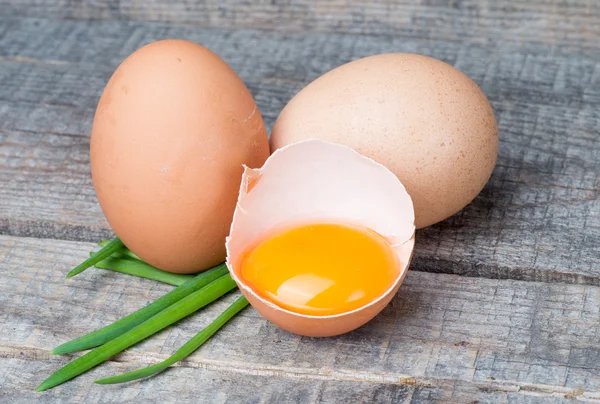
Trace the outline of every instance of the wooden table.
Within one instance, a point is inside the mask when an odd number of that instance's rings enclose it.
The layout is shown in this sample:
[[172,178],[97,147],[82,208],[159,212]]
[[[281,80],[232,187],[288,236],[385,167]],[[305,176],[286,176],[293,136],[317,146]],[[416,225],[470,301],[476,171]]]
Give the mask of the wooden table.
[[[310,1],[220,1],[114,0],[104,1],[0,0],[0,274],[0,403],[225,402],[396,402],[495,402],[552,403],[573,400],[600,401],[600,3],[596,0],[402,0],[394,2]],[[288,334],[262,319],[253,309],[246,310],[189,359],[156,377],[119,386],[97,386],[92,381],[164,359],[221,311],[234,296],[126,351],[92,372],[45,393],[33,392],[38,383],[72,358],[49,356],[51,347],[113,321],[159,297],[172,287],[102,270],[90,270],[68,281],[64,273],[86,257],[97,241],[112,235],[97,203],[89,174],[88,136],[97,100],[111,73],[127,55],[148,42],[168,37],[188,38],[215,50],[234,68],[249,86],[270,128],[282,107],[300,88],[330,69],[361,56],[394,51],[417,52],[446,60],[472,77],[489,97],[498,116],[501,140],[498,165],[489,184],[474,202],[453,218],[417,233],[416,254],[408,277],[391,305],[373,321],[356,331],[336,338],[312,339]]]

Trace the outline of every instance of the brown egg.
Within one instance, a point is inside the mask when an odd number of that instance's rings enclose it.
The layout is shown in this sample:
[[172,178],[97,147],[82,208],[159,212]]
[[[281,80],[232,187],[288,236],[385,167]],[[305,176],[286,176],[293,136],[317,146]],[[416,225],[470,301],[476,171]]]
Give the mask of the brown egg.
[[459,211],[475,198],[489,179],[496,162],[498,146],[497,126],[493,111],[486,97],[473,81],[454,67],[433,58],[412,54],[397,53],[373,56],[354,61],[330,71],[310,84],[296,95],[282,111],[273,128],[271,139],[271,150],[308,138],[318,138],[347,145],[383,164],[396,174],[405,186],[414,203],[417,229],[440,221]]
[[225,260],[225,241],[234,211],[244,165],[260,167],[269,155],[268,140],[262,118],[250,93],[240,78],[221,58],[202,46],[184,40],[164,40],[147,45],[130,55],[116,70],[103,92],[94,119],[91,138],[91,167],[93,183],[103,212],[114,231],[130,249],[148,263],[167,271],[185,273],[201,271]]

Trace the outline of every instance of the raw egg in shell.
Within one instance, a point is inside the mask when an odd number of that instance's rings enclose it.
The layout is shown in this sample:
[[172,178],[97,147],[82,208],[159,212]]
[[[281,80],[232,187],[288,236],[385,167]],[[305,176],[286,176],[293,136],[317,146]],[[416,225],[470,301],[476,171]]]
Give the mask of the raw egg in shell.
[[260,169],[245,168],[229,237],[226,242],[228,268],[242,292],[256,310],[268,320],[286,330],[300,335],[325,337],[345,333],[361,326],[378,314],[389,302],[398,289],[408,269],[414,245],[414,212],[412,200],[397,177],[386,168],[346,146],[316,139],[309,139],[289,145],[274,152]]

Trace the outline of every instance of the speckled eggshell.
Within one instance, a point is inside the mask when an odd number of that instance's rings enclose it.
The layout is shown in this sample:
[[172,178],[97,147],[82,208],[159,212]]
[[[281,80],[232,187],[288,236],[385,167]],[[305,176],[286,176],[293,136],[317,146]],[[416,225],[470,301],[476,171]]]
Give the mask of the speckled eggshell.
[[244,165],[260,167],[269,155],[268,140],[262,118],[250,93],[242,81],[230,67],[214,53],[196,43],[180,40],[163,40],[146,45],[127,58],[114,73],[101,96],[94,119],[91,138],[91,169],[93,181],[100,205],[112,229],[130,249],[151,265],[171,272],[188,273],[206,269],[225,260],[225,241],[233,215]]
[[397,53],[373,56],[351,62],[327,73],[314,81],[297,94],[282,111],[273,128],[271,139],[271,150],[308,138],[318,138],[347,145],[388,167],[404,184],[414,203],[417,228],[425,227],[449,217],[470,203],[482,189],[490,177],[496,162],[498,147],[498,132],[494,113],[485,95],[471,79],[457,69],[441,61],[421,55]]

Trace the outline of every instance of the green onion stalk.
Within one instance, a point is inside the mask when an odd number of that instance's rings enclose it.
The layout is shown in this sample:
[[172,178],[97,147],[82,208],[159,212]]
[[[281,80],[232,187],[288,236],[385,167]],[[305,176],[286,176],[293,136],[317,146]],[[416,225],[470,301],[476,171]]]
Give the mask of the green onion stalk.
[[[52,354],[65,354],[95,348],[57,371],[39,385],[36,391],[43,391],[57,386],[91,369],[131,346],[199,310],[236,288],[236,284],[229,274],[225,265],[221,264],[197,275],[183,275],[167,273],[149,265],[127,249],[119,238],[99,243],[103,248],[69,273],[68,277],[75,275],[92,266],[159,281],[178,287],[143,308],[107,326],[61,345],[52,350]],[[166,360],[154,365],[121,375],[98,380],[98,384],[110,384],[126,382],[153,375],[184,359],[200,347],[231,319],[248,305],[248,301],[242,295],[210,324],[191,339]]]

